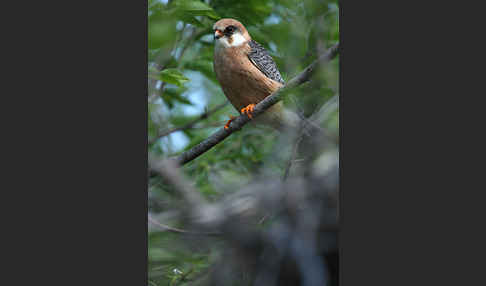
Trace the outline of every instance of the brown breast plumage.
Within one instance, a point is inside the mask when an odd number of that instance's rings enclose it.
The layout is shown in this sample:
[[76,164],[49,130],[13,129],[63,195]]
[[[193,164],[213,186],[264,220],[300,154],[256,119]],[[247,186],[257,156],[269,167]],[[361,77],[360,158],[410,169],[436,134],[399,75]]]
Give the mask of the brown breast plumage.
[[228,99],[238,111],[242,108],[250,104],[256,104],[279,88],[282,84],[267,77],[257,68],[252,64],[247,55],[250,49],[247,43],[240,47],[235,47],[217,50],[215,51],[214,60],[214,68],[217,78],[221,85],[224,93]]

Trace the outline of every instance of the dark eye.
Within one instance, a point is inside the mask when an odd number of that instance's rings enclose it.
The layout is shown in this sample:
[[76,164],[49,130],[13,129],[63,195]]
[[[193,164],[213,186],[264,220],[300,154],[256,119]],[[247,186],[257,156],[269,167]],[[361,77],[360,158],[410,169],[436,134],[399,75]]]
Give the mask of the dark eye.
[[229,34],[233,33],[236,29],[236,27],[231,25],[232,26],[228,26],[225,30],[224,32]]

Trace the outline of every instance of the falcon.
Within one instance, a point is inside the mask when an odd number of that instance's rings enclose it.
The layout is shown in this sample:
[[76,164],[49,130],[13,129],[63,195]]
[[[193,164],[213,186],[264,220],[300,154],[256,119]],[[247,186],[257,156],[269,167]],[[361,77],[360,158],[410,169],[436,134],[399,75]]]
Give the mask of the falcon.
[[[265,48],[261,45],[252,39],[247,30],[240,22],[234,19],[226,18],[218,21],[213,25],[215,44],[213,61],[215,73],[225,95],[231,103],[240,113],[245,114],[251,119],[254,106],[282,86],[284,81],[274,61]],[[273,127],[280,130],[286,127],[296,127],[300,119],[296,114],[284,108],[282,101],[271,107],[262,114],[256,121]],[[225,125],[226,130],[233,119],[232,117]]]

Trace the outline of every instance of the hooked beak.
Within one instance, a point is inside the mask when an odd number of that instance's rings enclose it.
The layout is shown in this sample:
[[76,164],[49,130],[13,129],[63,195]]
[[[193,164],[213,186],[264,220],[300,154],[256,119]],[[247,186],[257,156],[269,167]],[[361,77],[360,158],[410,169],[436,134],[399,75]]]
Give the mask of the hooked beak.
[[214,39],[218,39],[222,37],[223,35],[223,33],[219,30],[215,30],[214,37]]

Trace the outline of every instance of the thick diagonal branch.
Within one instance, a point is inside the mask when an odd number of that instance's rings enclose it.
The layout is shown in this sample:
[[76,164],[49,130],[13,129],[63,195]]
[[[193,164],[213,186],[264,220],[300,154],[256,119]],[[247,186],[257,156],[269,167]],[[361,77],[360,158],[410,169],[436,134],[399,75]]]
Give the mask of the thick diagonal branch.
[[[282,92],[302,84],[309,80],[319,65],[328,62],[338,55],[339,42],[333,46],[299,74],[290,80],[281,88],[267,97],[256,105],[252,113],[253,117],[255,117],[262,113],[273,105],[280,101]],[[221,129],[194,147],[175,158],[178,164],[182,165],[196,158],[207,151],[214,146],[225,139],[235,131],[240,129],[251,120],[247,115],[243,114],[234,119],[228,129]]]

